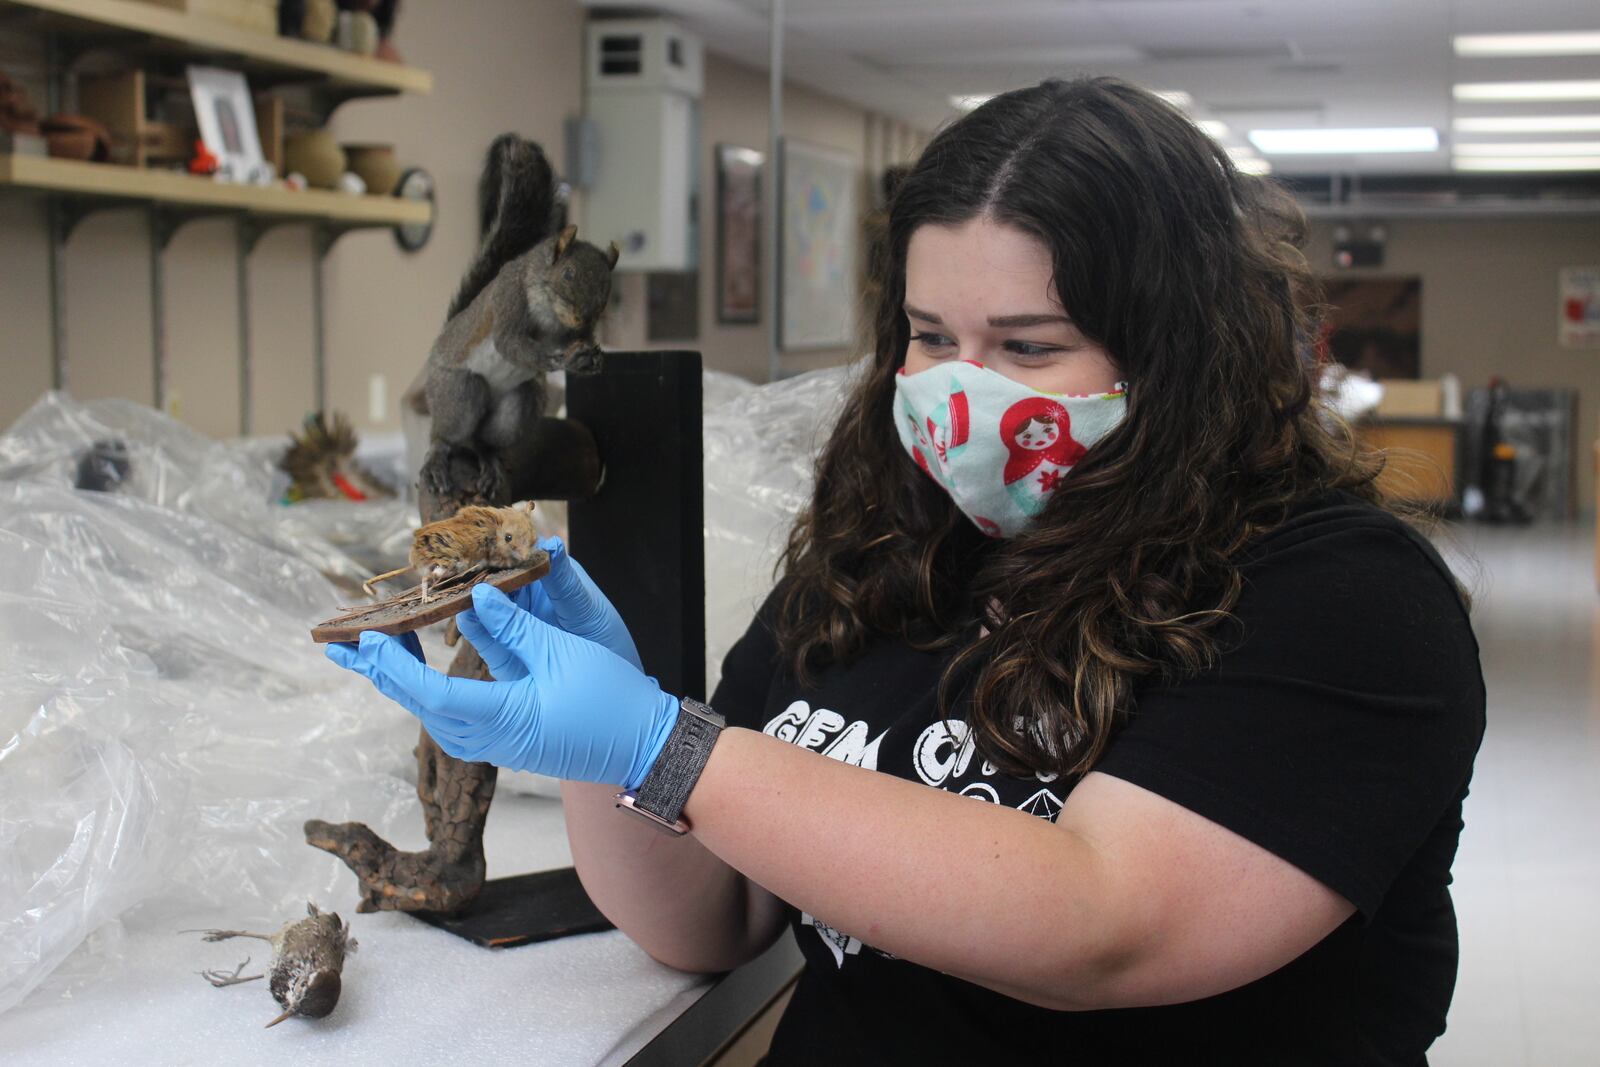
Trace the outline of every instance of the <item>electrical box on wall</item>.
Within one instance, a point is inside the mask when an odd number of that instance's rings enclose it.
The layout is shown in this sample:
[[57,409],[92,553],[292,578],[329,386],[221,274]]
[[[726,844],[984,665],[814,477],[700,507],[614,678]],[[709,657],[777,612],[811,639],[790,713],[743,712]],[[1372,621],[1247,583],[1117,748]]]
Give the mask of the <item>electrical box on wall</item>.
[[585,111],[592,128],[591,182],[587,197],[585,238],[602,246],[615,240],[621,250],[617,271],[683,271],[698,266],[699,102],[703,86],[703,52],[699,41],[669,19],[594,20],[588,23]]

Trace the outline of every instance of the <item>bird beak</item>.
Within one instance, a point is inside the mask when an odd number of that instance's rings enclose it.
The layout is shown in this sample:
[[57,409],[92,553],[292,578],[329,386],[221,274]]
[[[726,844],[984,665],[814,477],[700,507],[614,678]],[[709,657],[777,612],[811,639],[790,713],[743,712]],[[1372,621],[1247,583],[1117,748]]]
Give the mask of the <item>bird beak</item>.
[[287,1019],[296,1013],[292,1010],[287,1010],[266,1024],[264,1028],[270,1028]]

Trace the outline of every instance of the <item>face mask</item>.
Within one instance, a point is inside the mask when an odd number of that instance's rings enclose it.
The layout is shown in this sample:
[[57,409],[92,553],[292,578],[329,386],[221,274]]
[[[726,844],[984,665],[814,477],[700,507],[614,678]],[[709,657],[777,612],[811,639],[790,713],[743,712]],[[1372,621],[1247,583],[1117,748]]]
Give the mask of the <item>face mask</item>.
[[1121,382],[1113,393],[1074,397],[1037,391],[970,360],[940,364],[916,374],[898,373],[894,406],[896,427],[902,444],[918,465],[949,493],[958,508],[989,537],[1011,538],[1042,510],[1059,483],[1088,450],[1122,421],[1126,405],[1126,387]]

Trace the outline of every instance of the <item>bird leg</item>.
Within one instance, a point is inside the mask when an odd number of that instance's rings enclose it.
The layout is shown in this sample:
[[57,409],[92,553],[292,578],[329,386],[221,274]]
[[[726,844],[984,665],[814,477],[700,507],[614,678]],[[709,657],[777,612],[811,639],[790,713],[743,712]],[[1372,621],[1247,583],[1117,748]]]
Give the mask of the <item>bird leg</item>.
[[272,935],[261,934],[252,932],[231,930],[207,929],[189,929],[179,931],[179,933],[199,932],[205,935],[204,940],[210,942],[215,942],[236,937],[247,937],[270,941],[272,940]]
[[219,988],[264,978],[264,974],[240,977],[241,972],[251,961],[248,956],[230,975],[219,970],[210,970],[197,972],[215,987]]

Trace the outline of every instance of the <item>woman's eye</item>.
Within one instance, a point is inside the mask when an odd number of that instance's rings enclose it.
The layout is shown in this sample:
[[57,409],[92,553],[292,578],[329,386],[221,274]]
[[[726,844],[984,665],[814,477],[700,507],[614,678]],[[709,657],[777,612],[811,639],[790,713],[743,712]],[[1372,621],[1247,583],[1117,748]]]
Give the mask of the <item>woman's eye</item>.
[[1015,341],[1006,343],[1006,349],[1010,354],[1025,359],[1034,359],[1046,357],[1062,350],[1057,346],[1038,345],[1026,342]]
[[932,349],[953,347],[954,342],[946,336],[932,333],[914,333],[910,339],[926,348]]

